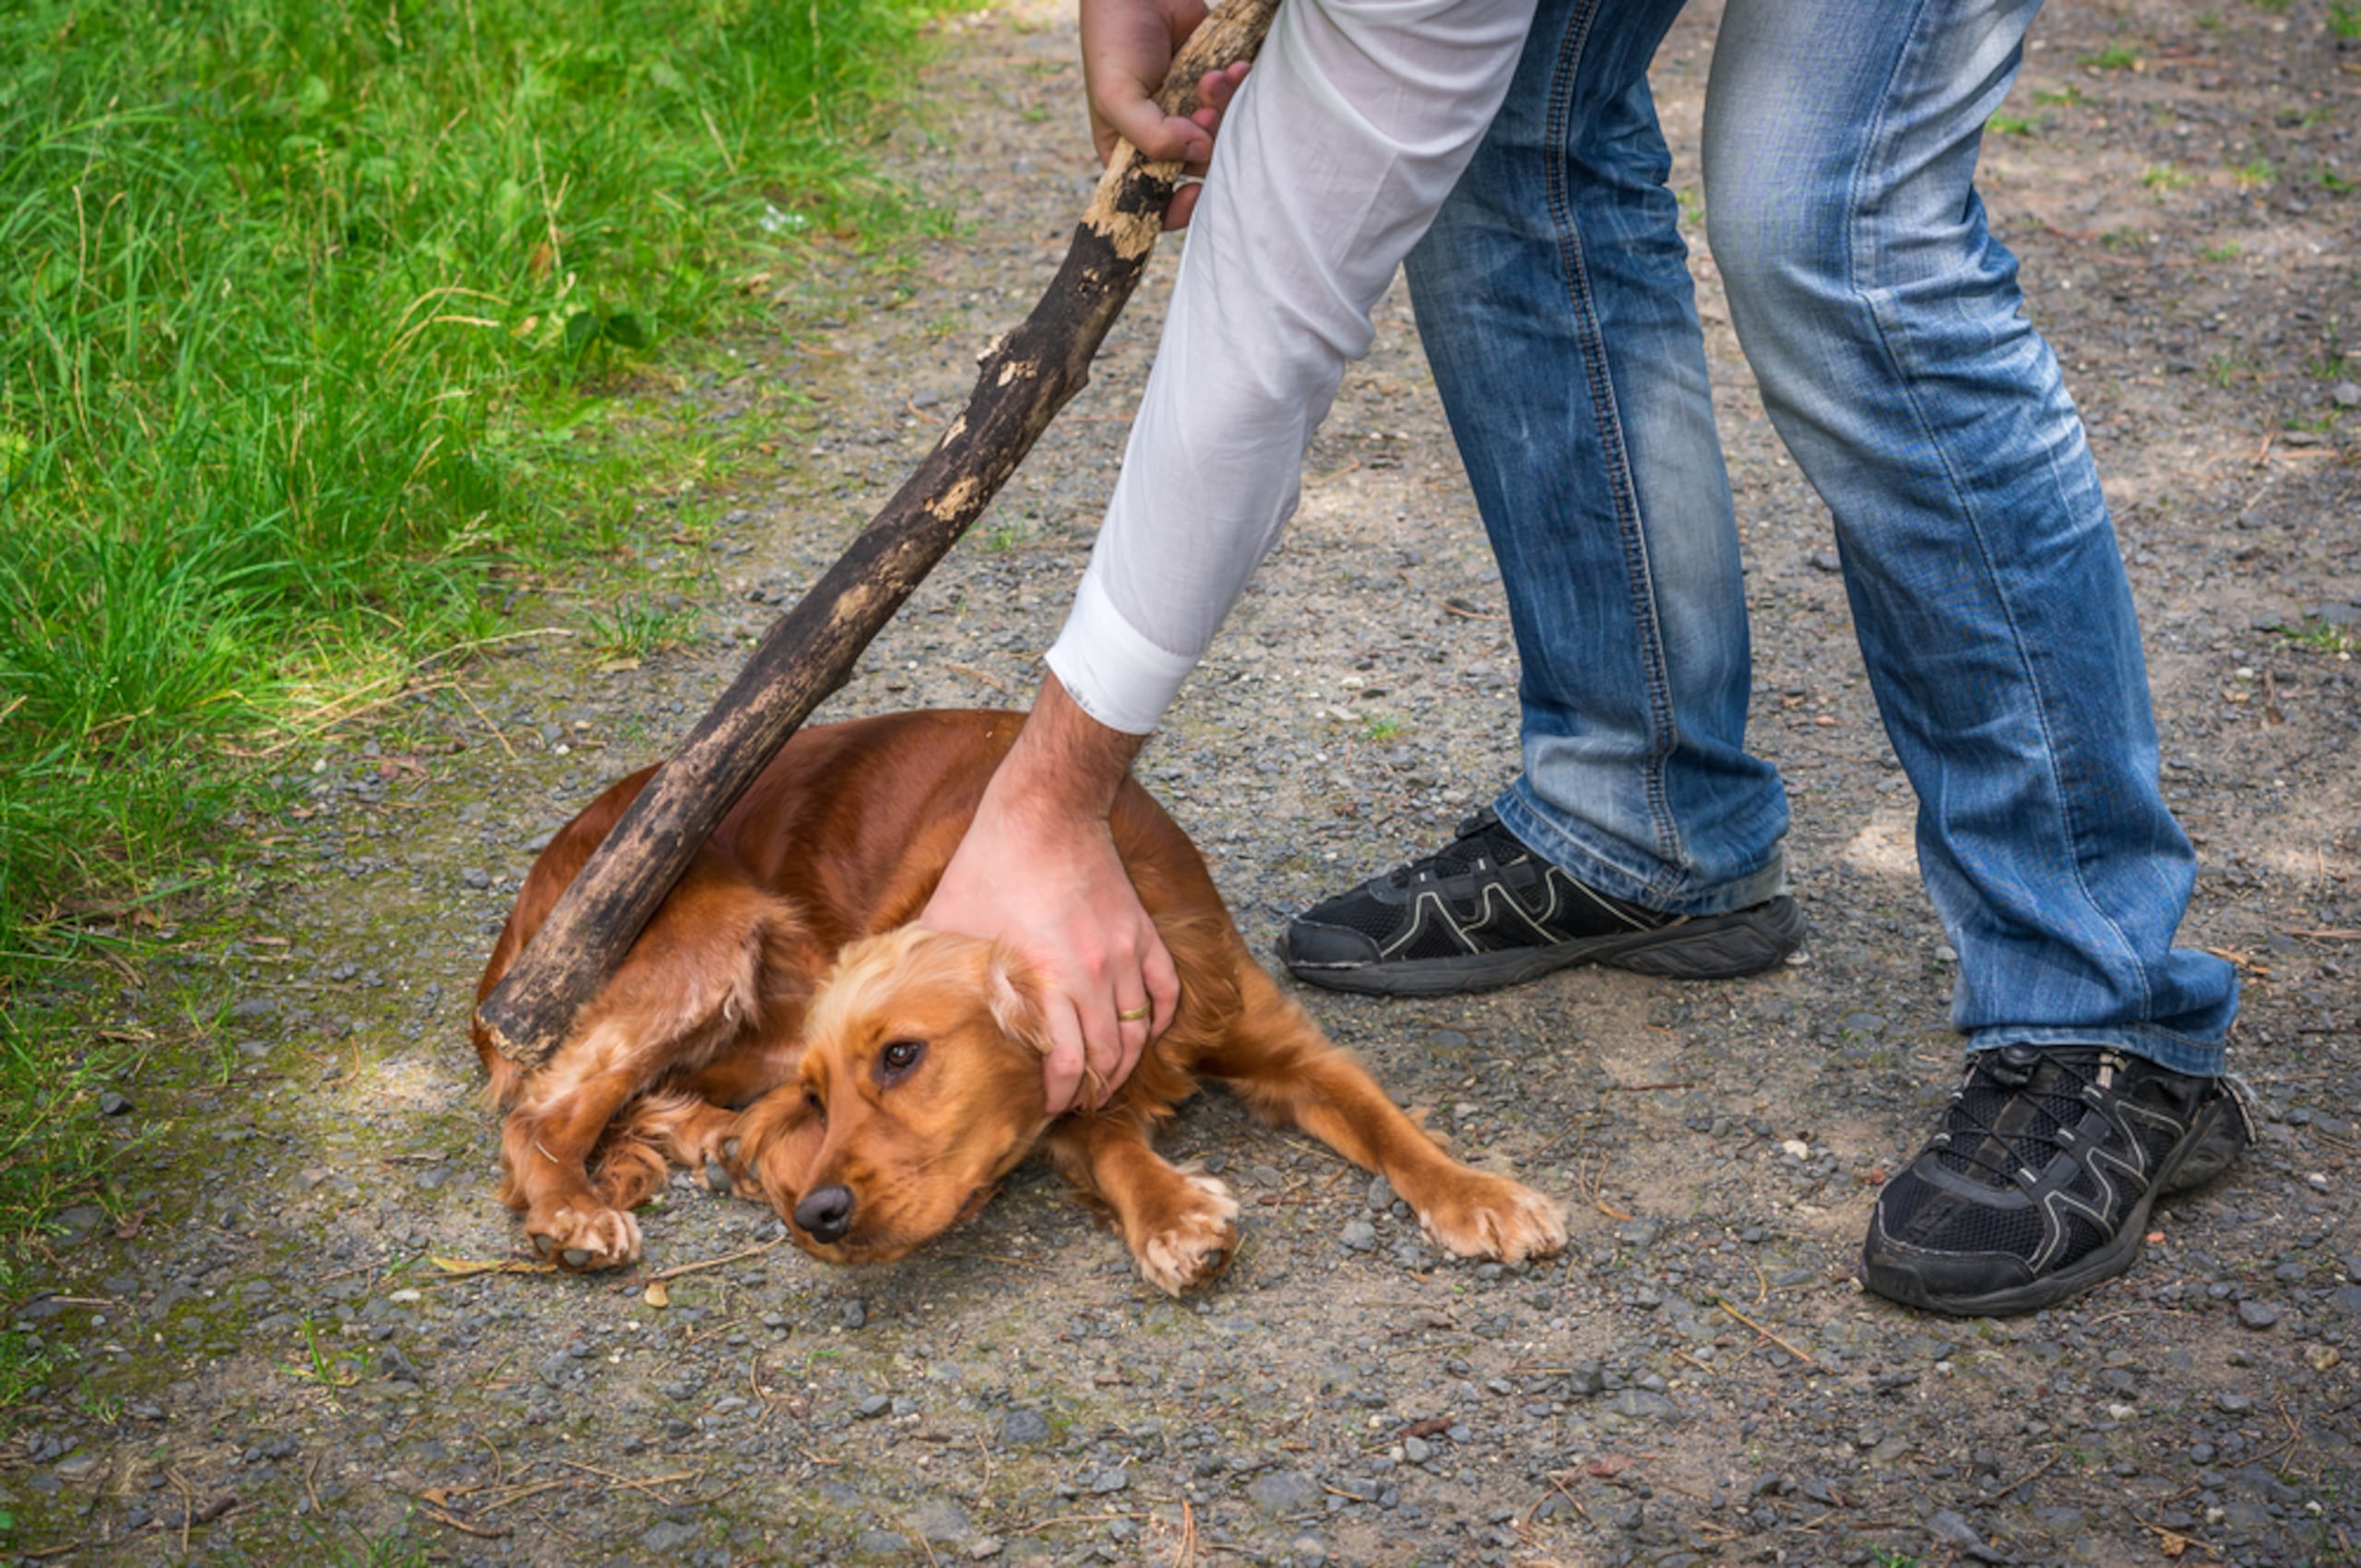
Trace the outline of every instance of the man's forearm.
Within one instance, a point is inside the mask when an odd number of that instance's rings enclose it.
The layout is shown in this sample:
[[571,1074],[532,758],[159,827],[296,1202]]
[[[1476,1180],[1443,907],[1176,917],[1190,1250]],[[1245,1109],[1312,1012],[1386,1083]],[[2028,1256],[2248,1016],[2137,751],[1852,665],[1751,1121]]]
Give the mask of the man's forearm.
[[992,790],[1011,809],[1074,821],[1107,818],[1117,791],[1146,738],[1102,725],[1075,704],[1055,674],[1047,677],[1023,731],[993,780]]
[[1085,710],[1117,730],[1153,730],[1294,508],[1306,444],[1334,398],[1346,361],[1366,351],[1372,331],[1369,313],[1455,182],[1509,86],[1531,17],[1531,0],[1292,0],[1281,6],[1258,65],[1225,116],[1155,362],[1092,562],[1050,663]]

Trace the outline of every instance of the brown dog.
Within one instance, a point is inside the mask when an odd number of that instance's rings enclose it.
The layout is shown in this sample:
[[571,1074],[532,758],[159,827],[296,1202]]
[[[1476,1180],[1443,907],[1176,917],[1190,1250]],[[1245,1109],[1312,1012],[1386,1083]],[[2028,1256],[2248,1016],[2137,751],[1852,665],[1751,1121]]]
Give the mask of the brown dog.
[[[1448,1158],[1251,958],[1192,845],[1136,781],[1125,781],[1111,818],[1116,847],[1177,965],[1183,996],[1178,1016],[1101,1112],[1046,1115],[1039,1059],[1048,1041],[1032,977],[996,944],[913,926],[1022,719],[995,711],[901,714],[801,731],[728,816],[569,1039],[538,1071],[523,1073],[476,1036],[496,1104],[506,1109],[504,1200],[521,1212],[537,1250],[573,1269],[614,1267],[640,1254],[633,1208],[661,1186],[672,1163],[702,1170],[715,1186],[769,1200],[804,1250],[836,1263],[895,1259],[965,1218],[1037,1146],[1084,1194],[1112,1211],[1146,1279],[1175,1294],[1218,1275],[1235,1250],[1237,1206],[1218,1181],[1178,1170],[1152,1152],[1150,1135],[1204,1075],[1222,1079],[1269,1119],[1310,1131],[1359,1165],[1383,1173],[1437,1243],[1456,1254],[1516,1259],[1555,1252],[1565,1240],[1559,1206],[1540,1194]],[[621,779],[551,841],[528,874],[477,992],[486,995],[654,770]]]

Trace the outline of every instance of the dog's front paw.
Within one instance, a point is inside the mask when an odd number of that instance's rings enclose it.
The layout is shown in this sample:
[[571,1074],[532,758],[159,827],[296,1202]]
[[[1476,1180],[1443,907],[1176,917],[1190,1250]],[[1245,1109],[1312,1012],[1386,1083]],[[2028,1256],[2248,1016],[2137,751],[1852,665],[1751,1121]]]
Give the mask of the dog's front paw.
[[742,1138],[737,1134],[734,1118],[703,1140],[696,1164],[700,1169],[706,1185],[714,1194],[762,1201],[765,1196],[755,1172],[742,1158]]
[[1190,1192],[1187,1205],[1170,1223],[1142,1237],[1133,1249],[1143,1277],[1173,1297],[1210,1282],[1226,1271],[1237,1252],[1239,1206],[1223,1183],[1210,1176],[1191,1172],[1185,1179]]
[[571,1271],[590,1271],[622,1266],[641,1257],[641,1234],[635,1218],[627,1212],[579,1199],[529,1214],[527,1222],[528,1236],[539,1254]]
[[1457,1256],[1491,1258],[1510,1262],[1552,1254],[1563,1249],[1566,1240],[1562,1211],[1558,1202],[1507,1179],[1471,1170],[1461,1170],[1434,1204],[1418,1212],[1426,1235],[1438,1245]]

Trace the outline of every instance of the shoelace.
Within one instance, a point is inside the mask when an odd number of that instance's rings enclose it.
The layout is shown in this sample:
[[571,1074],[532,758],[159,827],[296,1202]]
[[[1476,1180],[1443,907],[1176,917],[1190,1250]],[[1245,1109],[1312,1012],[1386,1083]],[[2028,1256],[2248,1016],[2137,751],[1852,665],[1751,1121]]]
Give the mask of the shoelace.
[[[1437,878],[1462,875],[1480,859],[1489,857],[1495,865],[1509,865],[1529,853],[1501,827],[1496,815],[1488,808],[1460,821],[1453,842],[1425,861],[1396,869],[1386,875],[1387,884],[1396,891],[1408,886],[1418,865],[1427,866]],[[1514,845],[1514,853],[1507,853],[1500,839]]]
[[[1947,1126],[1930,1146],[1997,1178],[1999,1184],[2014,1184],[2018,1170],[2041,1170],[2058,1153],[2072,1147],[2072,1142],[2056,1135],[2067,1128],[2070,1118],[2080,1107],[2097,1104],[2095,1077],[2076,1063],[2052,1057],[2048,1063],[2073,1084],[2070,1090],[2062,1083],[2036,1092],[2032,1087],[2039,1062],[2021,1083],[2011,1084],[1999,1069],[2000,1052],[1977,1060],[1971,1080],[1952,1094],[1952,1122],[1966,1124]],[[2004,1134],[1997,1123],[2014,1099],[2029,1095],[2038,1099],[2054,1130],[2045,1134],[2030,1127]],[[1980,1087],[1999,1097],[1989,1123],[1968,1101]],[[2015,1164],[2006,1166],[1994,1163],[1983,1152],[1987,1143],[1998,1144]],[[2037,1164],[2023,1158],[2026,1146],[2045,1146],[2049,1151]],[[1961,1149],[1957,1136],[1963,1130],[1975,1134],[1968,1147]]]

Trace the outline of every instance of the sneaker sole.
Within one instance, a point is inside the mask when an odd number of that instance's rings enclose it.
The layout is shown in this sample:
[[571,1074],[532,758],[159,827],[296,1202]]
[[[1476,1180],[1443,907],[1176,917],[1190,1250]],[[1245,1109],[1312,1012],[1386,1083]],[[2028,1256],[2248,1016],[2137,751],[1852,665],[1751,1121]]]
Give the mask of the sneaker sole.
[[2055,1305],[2130,1270],[2143,1250],[2149,1216],[2157,1198],[2194,1190],[2225,1172],[2248,1145],[2243,1115],[2235,1100],[2236,1089],[2229,1089],[2206,1110],[2212,1113],[2134,1207],[2116,1239],[2068,1268],[2021,1286],[1972,1297],[1940,1296],[1926,1289],[1916,1270],[1903,1261],[1876,1262],[1864,1252],[1863,1284],[1873,1293],[1908,1306],[1957,1317],[1998,1317],[2022,1314]]
[[1327,989],[1374,994],[1432,996],[1489,990],[1525,982],[1560,969],[1583,965],[1601,965],[1664,978],[1698,980],[1738,978],[1774,967],[1800,946],[1807,926],[1793,898],[1783,896],[1750,909],[1724,915],[1692,918],[1668,929],[1430,959],[1344,965],[1310,965],[1292,958],[1284,932],[1276,944],[1279,960],[1296,979]]

